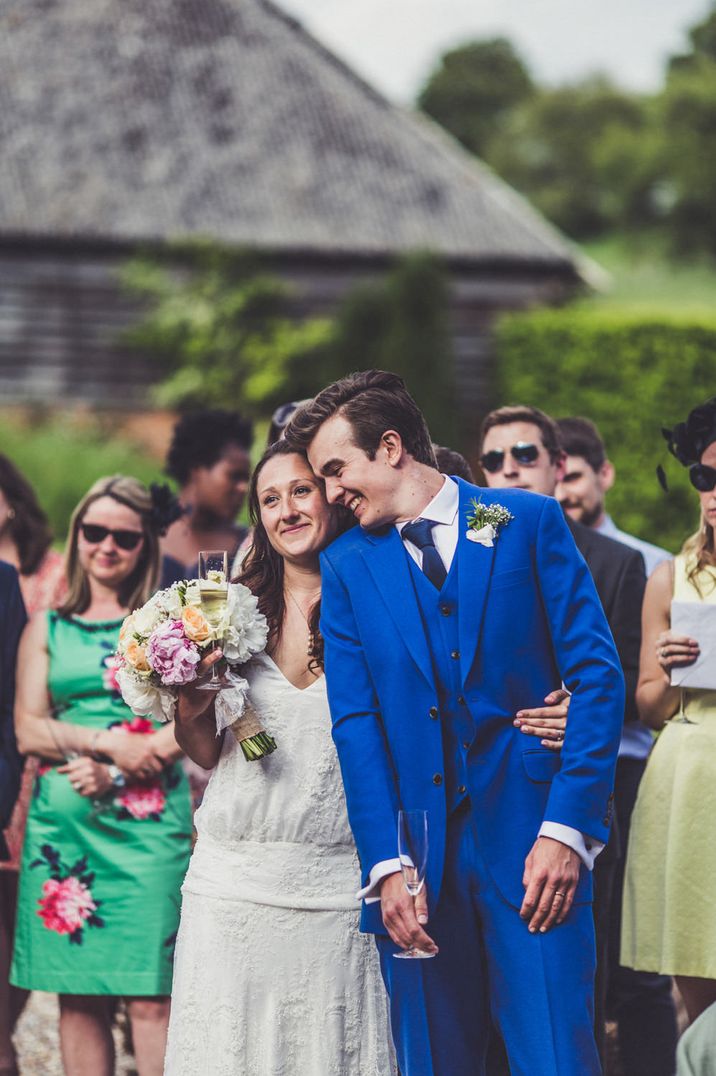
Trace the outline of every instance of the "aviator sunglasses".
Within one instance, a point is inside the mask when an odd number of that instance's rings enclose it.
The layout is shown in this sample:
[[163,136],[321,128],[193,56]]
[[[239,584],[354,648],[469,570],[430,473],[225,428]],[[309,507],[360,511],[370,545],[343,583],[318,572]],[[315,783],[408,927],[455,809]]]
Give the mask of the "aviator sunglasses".
[[535,443],[519,442],[507,450],[497,449],[484,453],[480,458],[480,463],[484,471],[490,473],[497,473],[503,466],[506,451],[508,451],[515,462],[521,465],[528,465],[533,463],[537,460],[539,453],[539,448]]
[[111,535],[114,542],[118,548],[128,552],[135,549],[143,537],[143,533],[139,531],[120,529],[111,529],[97,524],[81,523],[80,530],[85,541],[89,544],[98,544],[104,541],[108,535]]
[[692,486],[700,492],[708,492],[713,490],[716,485],[716,469],[700,463],[695,463],[689,469],[689,476]]

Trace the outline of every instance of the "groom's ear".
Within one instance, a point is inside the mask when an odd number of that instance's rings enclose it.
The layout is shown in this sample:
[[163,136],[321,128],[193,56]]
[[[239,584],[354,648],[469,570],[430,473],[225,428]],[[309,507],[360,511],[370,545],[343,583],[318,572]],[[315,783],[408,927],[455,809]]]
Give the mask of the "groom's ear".
[[382,436],[379,444],[379,448],[385,450],[386,460],[390,466],[396,467],[405,459],[405,452],[401,436],[396,430],[388,430]]

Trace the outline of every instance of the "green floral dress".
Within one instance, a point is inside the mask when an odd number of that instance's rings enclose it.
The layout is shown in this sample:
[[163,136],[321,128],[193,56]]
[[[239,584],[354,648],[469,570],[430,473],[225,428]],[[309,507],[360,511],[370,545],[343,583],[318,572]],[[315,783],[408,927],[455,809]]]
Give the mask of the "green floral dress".
[[[16,986],[59,993],[154,996],[170,994],[174,943],[179,921],[180,889],[190,857],[191,816],[188,784],[180,763],[169,764],[157,779],[133,781],[95,801],[77,793],[54,763],[40,765],[31,801],[21,866],[18,912],[11,980]],[[98,729],[117,728],[142,736],[159,727],[147,719],[134,717],[123,702],[116,685],[114,653],[122,620],[93,622],[49,612],[48,617],[49,685],[56,720]]]

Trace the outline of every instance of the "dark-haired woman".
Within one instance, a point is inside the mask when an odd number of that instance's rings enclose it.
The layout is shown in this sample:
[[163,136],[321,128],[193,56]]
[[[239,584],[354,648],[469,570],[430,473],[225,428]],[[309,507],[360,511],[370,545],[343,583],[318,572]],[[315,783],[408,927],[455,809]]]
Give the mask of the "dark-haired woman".
[[114,654],[124,616],[144,603],[154,591],[159,561],[159,525],[151,495],[137,479],[116,476],[99,480],[83,498],[72,517],[67,552],[68,596],[58,611],[33,616],[23,634],[18,660],[15,724],[19,750],[42,759],[30,807],[20,878],[17,924],[11,981],[19,987],[60,994],[60,1038],[65,1071],[72,1076],[112,1076],[114,1064],[110,998],[126,996],[139,1076],[154,1076],[161,1072],[168,1019],[173,943],[178,923],[179,889],[189,856],[191,827],[189,794],[172,728],[134,717],[122,701],[114,677]]
[[716,397],[695,410],[671,432],[670,450],[688,470],[701,502],[700,529],[688,539],[673,563],[662,563],[648,579],[643,609],[642,644],[637,702],[642,720],[655,730],[662,730],[648,762],[640,787],[631,825],[625,881],[621,961],[626,966],[675,976],[691,1022],[716,1000],[716,711],[716,690],[682,689],[671,685],[671,670],[693,664],[700,654],[698,640],[671,630],[671,600],[716,606]]
[[253,438],[253,424],[236,412],[216,409],[191,412],[182,417],[175,426],[166,462],[166,471],[179,485],[179,500],[186,511],[169,529],[162,543],[163,562],[161,586],[165,586],[178,579],[196,577],[198,552],[205,549],[226,549],[230,564],[247,532],[246,528],[236,524],[236,518],[245,500],[250,476],[250,454]]
[[[30,615],[57,605],[65,595],[66,587],[63,556],[51,548],[52,534],[46,515],[39,504],[33,488],[11,461],[0,453],[0,559],[14,566],[18,570],[20,590],[25,608]],[[0,836],[7,846],[7,859],[0,862],[0,932],[2,939],[0,946],[0,1073],[4,1072],[2,1058],[12,1056],[11,1032],[26,1000],[26,993],[10,987],[8,983],[9,959],[14,923],[18,873],[26,820],[35,773],[35,765],[32,759],[25,765],[20,793],[4,836]]]
[[183,889],[182,919],[177,944],[166,1076],[213,1076],[222,1072],[262,1076],[330,1074],[334,1076],[385,1076],[393,1071],[385,996],[376,955],[368,937],[359,933],[359,868],[348,822],[337,756],[333,745],[317,624],[320,581],[318,554],[342,528],[340,511],[329,506],[305,458],[280,441],[267,451],[254,474],[249,498],[255,537],[240,578],[257,596],[270,625],[268,649],[245,667],[251,701],[279,748],[262,761],[247,763],[230,731],[218,738],[205,694],[184,690],[179,702],[177,738],[188,754],[205,767],[217,765],[196,818],[198,839]]

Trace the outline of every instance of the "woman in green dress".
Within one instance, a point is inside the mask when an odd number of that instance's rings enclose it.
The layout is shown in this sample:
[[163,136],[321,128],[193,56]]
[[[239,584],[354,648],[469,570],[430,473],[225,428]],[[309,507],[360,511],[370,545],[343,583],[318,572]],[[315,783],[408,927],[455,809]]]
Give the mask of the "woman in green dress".
[[699,493],[701,512],[700,528],[685,544],[681,553],[671,562],[662,563],[648,579],[643,608],[642,646],[637,701],[642,720],[660,733],[641,781],[629,837],[623,906],[621,963],[629,967],[674,976],[691,1022],[716,1000],[716,755],[716,690],[684,689],[671,685],[671,670],[694,664],[700,655],[699,640],[671,630],[671,601],[716,605],[716,397],[691,412],[687,420],[670,432],[670,451],[688,468],[692,484]]
[[114,655],[123,618],[146,601],[155,588],[159,562],[159,534],[163,521],[147,489],[135,479],[119,476],[98,480],[78,506],[72,518],[67,553],[69,593],[60,610],[32,618],[21,640],[17,680],[16,731],[20,751],[42,759],[30,809],[21,868],[12,983],[27,989],[57,992],[60,996],[60,1040],[65,1071],[72,1076],[111,1076],[115,1064],[111,1031],[112,997],[126,997],[139,1075],[154,1076],[162,1072],[171,985],[173,949],[179,918],[179,892],[190,854],[191,824],[189,792],[172,726],[156,727],[150,720],[135,718],[122,701],[114,677]]

